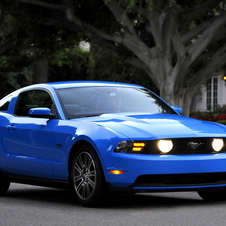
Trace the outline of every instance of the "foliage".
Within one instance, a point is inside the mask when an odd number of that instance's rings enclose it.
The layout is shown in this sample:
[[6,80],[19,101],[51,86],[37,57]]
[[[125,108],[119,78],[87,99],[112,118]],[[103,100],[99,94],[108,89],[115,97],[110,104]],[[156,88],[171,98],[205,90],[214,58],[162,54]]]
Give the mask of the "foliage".
[[146,73],[145,73],[140,69],[131,65],[127,61],[127,56],[125,52],[121,49],[120,55],[112,53],[111,49],[95,44],[91,43],[91,47],[89,57],[89,66],[88,71],[89,75],[89,79],[95,80],[110,81],[122,82],[131,83],[135,83],[149,88],[158,94],[158,89],[148,77]]
[[83,50],[77,46],[73,46],[75,47],[61,49],[57,51],[53,58],[50,60],[49,79],[50,82],[56,81],[77,80],[86,80],[87,75],[88,61],[88,57],[89,53]]
[[76,80],[90,80],[109,81],[113,81],[130,83],[134,83],[142,85],[151,89],[155,92],[158,92],[157,88],[154,85],[143,71],[125,62],[125,59],[116,55],[112,54],[112,51],[107,48],[104,48],[98,45],[91,44],[91,49],[89,52],[77,47],[69,49],[63,49],[58,52],[51,61],[49,79],[49,81],[53,81]]
[[[65,80],[84,80],[88,79],[99,80],[116,81],[136,83],[146,86],[153,89],[157,92],[156,88],[143,71],[125,62],[127,56],[125,51],[121,50],[120,53],[122,55],[112,54],[110,48],[103,47],[97,42],[92,43],[92,48],[96,50],[91,52],[83,51],[79,46],[80,40],[88,40],[80,33],[66,29],[63,29],[57,26],[49,26],[45,24],[44,17],[48,13],[40,8],[36,12],[36,8],[18,4],[16,5],[11,4],[5,8],[8,13],[3,25],[7,25],[7,31],[3,32],[2,35],[12,37],[14,43],[8,54],[0,56],[0,68],[6,70],[0,74],[4,80],[9,78],[15,88],[18,88],[18,83],[22,86],[32,82],[32,78],[27,78],[27,74],[32,75],[32,68],[33,60],[38,56],[48,57],[49,66],[48,81]],[[95,19],[90,12],[86,19],[91,21],[96,20],[96,25],[102,28],[107,26],[106,19],[99,17]],[[88,12],[94,9],[89,7],[94,5],[96,10],[102,9],[103,3],[99,4],[95,1],[90,1],[91,5],[80,3],[82,8]],[[84,15],[81,9],[81,16]],[[7,72],[7,68],[11,72]],[[20,77],[25,79],[19,79]],[[10,88],[8,92],[12,90]]]

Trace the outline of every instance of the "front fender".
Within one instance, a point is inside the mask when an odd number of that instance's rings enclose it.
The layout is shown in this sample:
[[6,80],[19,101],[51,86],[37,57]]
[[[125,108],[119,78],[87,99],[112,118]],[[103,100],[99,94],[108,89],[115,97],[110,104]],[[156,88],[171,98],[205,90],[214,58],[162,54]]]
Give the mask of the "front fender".
[[[70,121],[66,123],[67,125],[62,125],[61,135],[58,134],[58,139],[57,141],[60,145],[55,148],[55,163],[53,167],[54,169],[55,178],[62,180],[67,180],[69,176],[70,160],[71,155],[77,145],[81,142],[85,142],[89,144],[93,147],[97,154],[101,163],[103,169],[105,174],[107,168],[111,163],[110,152],[114,151],[115,146],[122,140],[129,139],[121,134],[117,132],[112,131],[104,127],[95,124],[85,123],[80,124],[79,122],[75,123]],[[58,133],[61,131],[58,128]]]

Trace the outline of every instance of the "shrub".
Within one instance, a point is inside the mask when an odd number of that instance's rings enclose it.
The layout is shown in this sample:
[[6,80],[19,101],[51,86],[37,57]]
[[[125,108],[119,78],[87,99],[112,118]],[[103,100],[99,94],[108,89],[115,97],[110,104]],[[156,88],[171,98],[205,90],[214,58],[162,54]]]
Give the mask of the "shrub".
[[208,113],[210,112],[194,112],[196,113],[191,113],[190,116],[192,118],[208,121],[216,122],[224,124],[226,124],[226,114]]

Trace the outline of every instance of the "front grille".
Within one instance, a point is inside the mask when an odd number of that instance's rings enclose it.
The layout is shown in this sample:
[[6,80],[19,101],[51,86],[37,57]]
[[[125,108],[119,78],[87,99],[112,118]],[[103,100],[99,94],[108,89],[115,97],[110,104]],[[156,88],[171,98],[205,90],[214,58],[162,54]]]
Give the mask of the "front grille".
[[171,187],[178,186],[197,186],[215,184],[226,184],[226,173],[200,173],[198,174],[174,174],[154,175],[143,175],[138,177],[135,182],[135,187],[158,187],[173,186]]
[[[193,154],[206,154],[215,153],[212,147],[213,138],[207,138],[203,137],[205,138],[175,138],[171,139],[173,143],[173,149],[166,155],[170,155]],[[144,149],[142,150],[142,154],[161,154],[157,147],[157,144],[158,140],[149,140],[151,141],[146,141],[146,145]],[[225,144],[221,151],[219,152],[223,153],[226,152],[226,139],[223,139]]]

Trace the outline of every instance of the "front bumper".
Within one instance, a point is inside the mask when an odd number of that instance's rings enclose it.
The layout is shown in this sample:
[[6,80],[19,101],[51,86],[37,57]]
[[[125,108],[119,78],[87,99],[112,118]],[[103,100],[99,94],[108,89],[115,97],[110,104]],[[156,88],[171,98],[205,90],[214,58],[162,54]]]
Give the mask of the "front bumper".
[[[130,154],[112,153],[110,166],[105,170],[106,180],[113,188],[117,189],[142,190],[158,191],[179,190],[196,190],[200,188],[222,187],[226,186],[226,153],[195,155],[158,155]],[[119,175],[110,174],[110,170],[120,170],[125,172]]]

